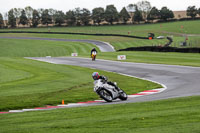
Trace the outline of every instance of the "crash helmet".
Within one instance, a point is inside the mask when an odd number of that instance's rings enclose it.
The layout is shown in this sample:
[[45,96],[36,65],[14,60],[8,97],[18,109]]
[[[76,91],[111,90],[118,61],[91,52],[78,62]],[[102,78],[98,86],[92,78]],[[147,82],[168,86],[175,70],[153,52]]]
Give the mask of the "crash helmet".
[[100,76],[98,72],[93,72],[92,77],[94,80],[98,80]]

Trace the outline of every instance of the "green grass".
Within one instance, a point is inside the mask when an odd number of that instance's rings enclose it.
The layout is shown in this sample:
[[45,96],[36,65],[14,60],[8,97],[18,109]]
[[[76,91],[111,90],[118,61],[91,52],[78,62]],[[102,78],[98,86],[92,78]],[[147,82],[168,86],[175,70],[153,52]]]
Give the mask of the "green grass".
[[[77,102],[97,99],[98,97],[93,91],[93,86],[91,76],[92,71],[99,71],[100,74],[108,76],[109,80],[118,82],[118,85],[129,94],[136,93],[136,92],[160,87],[159,85],[146,81],[141,80],[112,73],[96,70],[72,66],[52,64],[20,58],[24,56],[67,56],[76,49],[82,57],[88,57],[88,52],[93,45],[82,43],[55,42],[53,41],[40,41],[0,39],[0,110],[4,111],[12,109],[31,108],[39,106],[60,104],[63,98],[65,103],[72,102]],[[193,132],[195,133],[200,131],[200,108],[199,104],[200,100],[199,96],[195,97],[191,97],[150,102],[122,104],[116,105],[109,105],[90,107],[72,108],[47,111],[30,112],[5,114],[0,115],[0,133],[14,132],[22,133],[27,132],[31,133],[40,132],[74,132],[93,132],[100,133],[104,132],[135,133],[158,133],[162,132],[164,133],[175,132],[184,133]],[[138,52],[117,52],[113,53],[98,53],[97,58],[116,60],[118,55],[124,54],[128,56],[126,61],[135,62],[155,63],[200,66],[200,61],[199,54],[170,53]],[[148,45],[148,42],[142,40],[130,39],[118,37],[98,37],[88,36],[56,35],[16,34],[1,34],[1,36],[26,36],[77,39],[88,39],[103,40],[112,43],[118,49],[133,46]],[[158,31],[159,24],[154,25],[144,25],[144,28],[140,25],[134,26],[119,26],[117,30],[116,27],[104,27],[103,32],[119,32],[125,34],[129,28],[132,32],[142,36],[151,31],[160,34],[162,30]],[[176,27],[185,22],[176,22],[163,24],[163,28],[167,31],[177,32]],[[191,21],[191,27],[188,22],[184,28],[190,27],[188,33],[199,34],[199,30],[194,27],[199,25],[199,21]],[[85,32],[89,27],[73,27],[68,31],[73,30],[77,32],[79,28]],[[58,28],[54,28],[59,31],[68,29]],[[89,48],[81,48],[86,45]],[[97,27],[101,30],[103,27]]]
[[[76,32],[87,33],[105,33],[109,34],[109,33],[128,35],[128,32],[132,33],[130,35],[140,36],[147,37],[148,33],[153,32],[157,36],[163,35],[166,36],[173,36],[173,42],[171,46],[180,47],[180,43],[184,41],[185,37],[180,36],[182,35],[178,35],[175,33],[186,34],[200,34],[200,32],[197,27],[200,27],[200,20],[195,20],[197,21],[183,21],[177,22],[163,23],[151,24],[133,25],[129,25],[107,26],[94,26],[72,27],[53,27],[49,29],[53,32],[73,32],[78,33]],[[19,36],[40,37],[58,38],[77,39],[89,39],[105,41],[110,43],[114,46],[116,50],[125,48],[129,47],[142,46],[163,45],[167,43],[169,41],[166,39],[162,39],[144,40],[131,38],[119,37],[94,36],[74,35],[61,35],[39,34],[0,34],[0,36]],[[188,47],[200,47],[200,36],[195,36],[197,37],[187,37],[189,38],[188,43]],[[3,29],[5,30],[0,29],[0,31],[16,30],[19,31],[44,31],[48,32],[49,28],[27,28],[23,29]],[[182,30],[181,26],[185,26]]]
[[0,57],[0,73],[1,77],[0,84],[0,111],[3,111],[12,109],[31,108],[39,106],[60,104],[63,98],[65,101],[65,103],[77,102],[93,100],[98,99],[98,95],[93,92],[93,81],[91,77],[92,72],[97,71],[101,74],[106,76],[112,81],[116,81],[120,87],[124,90],[129,94],[133,94],[141,91],[161,87],[160,85],[146,81],[117,74],[97,70],[65,65],[59,65],[47,63],[36,61],[20,58]]
[[[8,29],[4,29],[0,31],[4,31],[12,30],[21,31],[41,31],[48,32],[49,30],[52,32],[66,32],[85,33],[103,33],[107,34],[112,33],[119,34],[123,34],[127,35],[130,31],[131,35],[148,36],[146,35],[150,32],[153,32],[157,34],[163,34],[163,31],[168,32],[184,33],[191,34],[200,34],[200,32],[197,27],[199,27],[200,25],[200,20],[196,20],[194,21],[184,21],[174,22],[162,23],[150,24],[132,25],[126,25],[108,26],[85,26],[79,27],[81,26],[73,27],[56,27],[40,28],[36,28]],[[181,26],[185,26],[184,27],[182,30]]]
[[65,103],[85,101],[98,99],[98,97],[93,91],[93,85],[91,75],[92,71],[98,71],[102,74],[108,76],[110,80],[118,82],[119,86],[125,90],[129,94],[131,94],[145,90],[157,88],[161,86],[150,82],[106,72],[84,68],[62,65],[58,65],[46,63],[39,62],[21,58],[19,57],[28,57],[51,56],[70,56],[72,52],[77,52],[81,56],[89,57],[90,51],[94,46],[94,45],[86,43],[72,42],[43,41],[39,40],[28,40],[6,39],[0,39],[0,76],[0,111],[3,111],[12,109],[31,108],[39,106],[60,104],[63,98],[65,101]]
[[[7,39],[1,39],[0,42],[0,56],[5,57],[24,57],[55,56],[69,56],[74,52],[78,52],[79,56],[84,57],[89,57],[90,51],[95,46],[91,44],[86,43],[72,42],[49,41],[33,40],[27,40]],[[97,54],[97,59],[100,59],[117,60],[117,55],[124,55],[128,56],[126,61],[131,62],[152,63],[157,64],[168,64],[177,65],[196,66],[200,66],[200,54],[188,53],[182,53],[166,52],[160,53],[162,52],[99,52],[98,56]],[[123,47],[123,45],[119,43],[120,47]],[[128,44],[126,45],[132,45],[130,44],[126,43]]]
[[[132,51],[130,52],[108,52],[100,53],[97,55],[97,59],[101,59],[112,60],[117,61],[117,56],[120,55],[126,55],[126,57],[127,59],[123,61],[130,62],[146,63],[157,64],[163,64],[176,65],[193,66],[200,67],[200,54],[196,53],[185,53],[167,52],[144,52]],[[82,57],[86,57],[88,56],[84,56]]]
[[1,133],[5,133],[9,132],[16,133],[36,133],[34,132],[41,133],[45,132],[54,133],[60,132],[75,133],[103,133],[101,132],[108,133],[149,133],[168,133],[172,132],[181,133],[198,133],[200,130],[200,105],[199,107],[200,97],[198,96],[194,97],[180,98],[175,99],[156,101],[151,102],[135,103],[124,104],[114,105],[109,105],[88,107],[70,108],[47,111],[27,112],[22,113],[4,114],[0,116]]
[[0,53],[0,57],[32,57],[51,56],[70,56],[71,54],[72,53],[77,52],[80,54],[88,54],[89,57],[90,51],[91,49],[95,47],[98,49],[97,47],[91,44],[79,42],[66,42],[54,41],[28,40],[7,39],[1,39],[0,42],[0,48],[1,46]]

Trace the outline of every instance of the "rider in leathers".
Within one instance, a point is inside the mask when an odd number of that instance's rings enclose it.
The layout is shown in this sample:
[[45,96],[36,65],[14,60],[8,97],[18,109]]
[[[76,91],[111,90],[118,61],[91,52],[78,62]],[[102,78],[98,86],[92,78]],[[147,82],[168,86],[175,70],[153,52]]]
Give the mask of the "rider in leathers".
[[92,57],[92,52],[96,52],[97,54],[97,51],[94,47],[91,51],[91,55]]
[[108,85],[114,86],[116,90],[121,91],[113,82],[109,81],[108,82],[108,78],[104,76],[100,76],[98,72],[94,72],[92,75],[93,79],[96,80],[102,79],[102,82],[105,83],[110,84]]

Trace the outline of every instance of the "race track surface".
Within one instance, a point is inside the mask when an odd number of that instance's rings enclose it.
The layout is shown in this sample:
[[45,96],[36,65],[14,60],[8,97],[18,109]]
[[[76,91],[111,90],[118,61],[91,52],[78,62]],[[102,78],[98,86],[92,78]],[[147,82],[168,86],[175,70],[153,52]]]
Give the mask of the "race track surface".
[[164,99],[172,98],[189,96],[200,95],[200,67],[177,66],[173,65],[148,64],[142,63],[133,63],[114,61],[102,60],[90,61],[92,60],[87,58],[69,57],[56,57],[50,58],[40,57],[37,57],[33,58],[28,58],[31,59],[52,63],[57,64],[63,64],[70,65],[79,66],[98,69],[114,72],[130,75],[158,82],[165,85],[168,88],[163,92],[145,96],[133,98],[134,99],[130,98],[128,100],[123,102],[137,102],[150,101]]

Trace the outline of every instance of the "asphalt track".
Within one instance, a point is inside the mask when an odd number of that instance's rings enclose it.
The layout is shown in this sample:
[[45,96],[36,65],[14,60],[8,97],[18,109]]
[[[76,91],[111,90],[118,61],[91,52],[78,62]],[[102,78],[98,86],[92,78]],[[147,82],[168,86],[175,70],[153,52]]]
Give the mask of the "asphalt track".
[[137,63],[133,63],[114,61],[102,60],[90,61],[92,60],[87,58],[69,57],[55,57],[51,58],[41,57],[36,57],[34,58],[30,58],[32,59],[51,63],[58,64],[62,64],[78,66],[104,70],[129,75],[158,82],[165,85],[168,88],[163,92],[145,96],[133,98],[134,99],[130,98],[128,100],[123,102],[140,102],[158,100],[172,98],[189,96],[200,95],[200,67],[191,67],[185,66],[167,65],[153,64]]
[[[92,60],[87,58],[71,57],[54,57],[50,58],[44,57],[31,57],[31,59],[58,64],[64,64],[69,65],[80,66],[84,67],[104,70],[133,76],[158,82],[166,86],[168,88],[160,93],[157,93],[140,97],[130,98],[126,101],[121,102],[119,103],[140,102],[158,100],[172,98],[189,96],[200,95],[200,67],[179,66],[173,65],[150,64],[140,63],[133,63],[114,61],[102,60],[98,59],[95,61],[90,61]],[[84,42],[92,43],[96,45],[101,47],[102,52],[115,51],[112,47],[104,42],[96,43],[96,41],[88,40],[90,41],[84,40]],[[41,40],[64,41],[79,41],[83,42],[83,40],[72,40],[62,39],[40,38],[34,38],[20,37],[22,38],[16,37],[6,37],[11,39],[32,39]],[[83,106],[98,105],[103,103],[94,103],[89,105],[88,104],[78,105]],[[116,104],[120,102],[114,102],[112,103],[106,103],[109,104]],[[6,38],[4,37],[0,37],[1,38]]]

